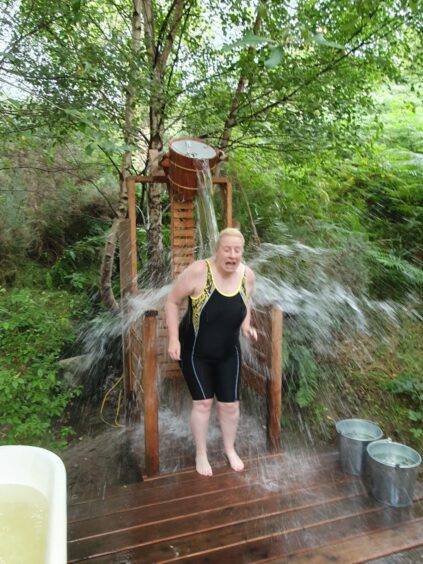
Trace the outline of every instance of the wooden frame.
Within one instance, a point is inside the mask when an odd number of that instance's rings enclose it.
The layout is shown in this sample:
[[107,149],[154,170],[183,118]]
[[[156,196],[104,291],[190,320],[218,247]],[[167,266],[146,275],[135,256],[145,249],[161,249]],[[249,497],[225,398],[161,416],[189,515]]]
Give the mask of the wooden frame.
[[[145,469],[148,477],[159,473],[159,446],[158,413],[159,405],[157,385],[158,349],[163,348],[162,340],[164,333],[160,333],[159,325],[164,323],[163,315],[156,311],[147,311],[140,324],[132,325],[123,333],[123,364],[127,413],[127,423],[140,422],[142,408],[144,412],[145,442]],[[249,364],[243,364],[244,377],[248,385],[267,399],[267,425],[268,445],[271,450],[277,450],[280,445],[280,429],[282,386],[282,311],[276,308],[263,312],[254,312],[256,326],[265,328],[259,341],[258,346],[264,345],[264,353],[256,346],[256,353],[263,356],[260,367],[266,359],[270,359],[265,375]],[[127,298],[138,294],[137,280],[135,190],[136,183],[156,183],[169,184],[165,174],[156,174],[149,176],[132,176],[127,178],[128,200],[128,219],[121,221],[119,234],[121,291],[125,313],[129,314]],[[189,204],[171,196],[171,205],[178,207],[174,215],[174,206],[171,215],[172,272],[174,276],[188,264],[194,260],[193,245],[195,238],[195,229],[192,200]],[[223,202],[223,222],[225,227],[232,226],[232,183],[225,177],[213,177],[211,181],[221,187]],[[167,361],[166,365],[170,365],[170,373],[162,372],[162,377],[173,376],[180,370],[176,362],[175,367]]]

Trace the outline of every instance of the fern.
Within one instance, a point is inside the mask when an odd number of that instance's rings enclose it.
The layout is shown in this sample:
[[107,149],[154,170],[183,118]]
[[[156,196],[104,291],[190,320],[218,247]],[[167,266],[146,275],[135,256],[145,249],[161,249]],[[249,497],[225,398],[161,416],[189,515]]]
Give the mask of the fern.
[[374,249],[368,249],[367,253],[370,258],[383,267],[388,270],[395,271],[407,278],[410,282],[419,286],[423,284],[423,269],[413,265],[409,262],[400,258],[392,253],[382,251],[372,248]]

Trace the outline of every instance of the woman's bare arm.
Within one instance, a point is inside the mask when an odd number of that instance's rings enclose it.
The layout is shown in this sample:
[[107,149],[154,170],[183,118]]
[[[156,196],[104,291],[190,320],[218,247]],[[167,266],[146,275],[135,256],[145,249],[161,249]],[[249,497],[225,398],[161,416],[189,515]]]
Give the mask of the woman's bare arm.
[[254,293],[255,289],[255,275],[253,271],[248,267],[246,267],[246,281],[247,303],[247,313],[242,325],[242,331],[245,336],[252,339],[257,340],[257,332],[255,328],[251,326],[251,297]]
[[179,323],[179,309],[184,299],[191,295],[196,295],[201,289],[204,284],[205,274],[205,265],[204,261],[196,261],[186,268],[178,277],[174,283],[168,296],[165,306],[166,321],[168,332],[168,337],[169,341],[168,348],[168,353],[172,360],[180,360]]

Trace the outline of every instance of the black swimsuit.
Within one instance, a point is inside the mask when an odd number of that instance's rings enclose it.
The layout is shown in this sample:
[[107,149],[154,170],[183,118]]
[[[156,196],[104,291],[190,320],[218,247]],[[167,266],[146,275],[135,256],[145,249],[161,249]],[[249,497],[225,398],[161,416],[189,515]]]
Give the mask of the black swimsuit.
[[245,273],[241,278],[239,286],[233,294],[225,294],[218,290],[214,281],[210,263],[206,259],[207,271],[207,278],[205,287],[199,296],[190,297],[187,311],[180,324],[179,333],[181,345],[181,367],[189,389],[194,400],[209,399],[215,395],[220,402],[233,402],[239,400],[239,380],[241,360],[239,337],[240,328],[247,312],[247,305]]

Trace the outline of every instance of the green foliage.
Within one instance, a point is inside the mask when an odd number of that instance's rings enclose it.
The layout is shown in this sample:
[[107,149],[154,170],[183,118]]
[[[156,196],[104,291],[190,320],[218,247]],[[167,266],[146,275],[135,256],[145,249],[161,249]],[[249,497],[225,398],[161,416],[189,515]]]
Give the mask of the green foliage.
[[[289,356],[289,364],[283,367],[288,369],[288,373],[295,373],[298,378],[298,389],[295,394],[295,400],[299,407],[302,408],[309,406],[315,400],[319,379],[318,367],[311,350],[304,346],[300,345],[291,349],[291,353]],[[292,366],[293,356],[294,358],[294,366]]]
[[415,439],[419,439],[423,438],[423,380],[421,376],[413,373],[404,373],[395,379],[388,381],[384,384],[385,389],[392,393],[406,398],[411,407],[406,409],[406,414],[410,424],[409,431]]
[[91,237],[86,237],[75,243],[65,248],[61,257],[52,267],[47,273],[46,277],[47,287],[52,288],[58,287],[67,288],[71,291],[86,292],[92,291],[98,285],[98,274],[100,263],[99,259],[104,245],[104,234]]
[[[49,265],[63,261],[56,269],[89,265],[95,266],[95,262],[86,254],[99,253],[102,233],[108,228],[117,197],[112,195],[108,186],[113,183],[107,166],[84,162],[84,157],[74,138],[68,139],[69,143],[56,146],[52,140],[47,139],[47,131],[41,130],[35,135],[26,134],[24,139],[0,141],[0,176],[1,181],[0,204],[3,220],[0,226],[0,282],[6,285],[14,284],[21,265],[30,258]],[[65,258],[62,254],[74,244],[76,249],[69,249]],[[75,255],[74,264],[70,265],[71,254]],[[80,286],[80,281],[75,283]]]
[[70,433],[70,429],[55,422],[63,418],[70,400],[77,394],[79,390],[66,390],[57,377],[58,370],[57,361],[64,346],[75,338],[71,317],[80,312],[82,300],[63,292],[20,289],[7,291],[2,288],[0,296],[0,346],[2,353],[0,360],[0,411],[2,415],[0,427],[0,444],[31,444],[58,447],[63,445]]

